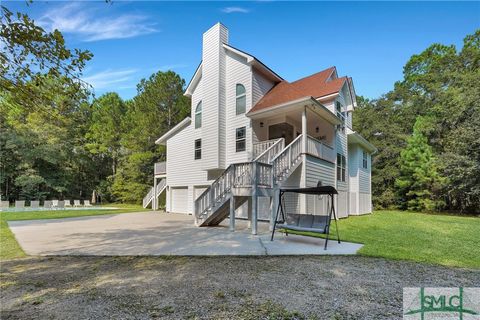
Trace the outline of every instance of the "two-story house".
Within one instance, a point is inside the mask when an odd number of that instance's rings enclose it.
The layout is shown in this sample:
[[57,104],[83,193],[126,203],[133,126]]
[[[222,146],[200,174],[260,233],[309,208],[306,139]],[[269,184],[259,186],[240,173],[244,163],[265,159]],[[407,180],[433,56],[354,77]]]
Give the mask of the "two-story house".
[[[229,45],[229,35],[226,27],[219,23],[203,34],[202,60],[184,93],[191,98],[191,114],[155,142],[166,145],[167,153],[166,164],[156,164],[154,186],[144,200],[145,207],[151,202],[154,209],[158,206],[158,196],[166,191],[166,212],[195,214],[196,222],[198,226],[215,225],[228,217],[233,231],[236,218],[247,218],[251,220],[252,232],[256,233],[258,220],[271,220],[276,206],[276,191],[282,187],[304,187],[315,186],[319,183],[334,186],[339,192],[336,202],[339,217],[369,213],[372,209],[371,198],[371,155],[377,149],[352,129],[352,117],[357,104],[352,78],[338,76],[336,68],[332,67],[293,82],[288,82],[253,56]],[[291,196],[286,203],[295,210],[302,212],[317,212],[324,209],[325,204],[321,199],[315,200]]]

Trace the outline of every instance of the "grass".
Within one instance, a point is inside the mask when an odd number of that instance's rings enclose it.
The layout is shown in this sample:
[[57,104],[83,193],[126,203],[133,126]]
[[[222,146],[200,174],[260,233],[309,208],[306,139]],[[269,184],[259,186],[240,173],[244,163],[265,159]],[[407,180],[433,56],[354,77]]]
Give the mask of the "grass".
[[145,211],[150,210],[137,205],[113,204],[112,204],[106,206],[113,206],[119,209],[108,210],[102,209],[97,210],[93,209],[89,210],[62,210],[40,211],[0,212],[0,260],[4,260],[25,257],[26,255],[16,240],[8,226],[7,221],[31,220],[44,219],[53,219],[74,217],[91,216],[123,213]]
[[[338,224],[341,240],[365,244],[359,251],[360,255],[399,260],[408,260],[431,263],[453,267],[460,267],[480,269],[480,217],[446,215],[396,211],[377,211],[373,214],[361,216],[352,216],[347,219],[338,220]],[[332,223],[331,232],[333,238],[336,234],[335,223]],[[312,236],[319,236],[314,234],[308,234]]]
[[[462,267],[480,269],[480,218],[475,217],[448,215],[439,215],[409,212],[393,211],[378,211],[373,214],[361,216],[352,216],[347,219],[342,219],[338,222],[341,239],[345,241],[365,244],[358,253],[365,256],[380,257],[399,260],[408,260],[438,264],[453,267]],[[70,210],[19,212],[0,212],[0,260],[24,257],[25,255],[8,226],[7,221],[41,219],[49,219],[99,215],[145,211],[141,206],[123,205],[113,205],[119,209],[113,210]],[[337,235],[334,222],[331,229],[332,234]],[[318,235],[308,234],[312,236]]]

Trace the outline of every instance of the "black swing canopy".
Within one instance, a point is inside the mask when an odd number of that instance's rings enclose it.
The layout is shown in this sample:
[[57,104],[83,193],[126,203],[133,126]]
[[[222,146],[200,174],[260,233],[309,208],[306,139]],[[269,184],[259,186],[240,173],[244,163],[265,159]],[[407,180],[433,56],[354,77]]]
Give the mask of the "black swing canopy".
[[[278,206],[271,238],[273,242],[275,231],[277,229],[283,229],[288,236],[288,230],[295,231],[317,233],[326,235],[325,250],[327,249],[330,227],[331,218],[335,219],[338,243],[340,243],[340,239],[338,233],[338,228],[336,218],[334,202],[334,195],[338,194],[337,190],[331,186],[316,186],[318,187],[300,188],[292,188],[280,189],[279,192]],[[293,193],[311,195],[325,195],[329,196],[329,205],[327,205],[327,215],[317,215],[305,213],[296,213],[286,212],[284,197],[286,193]]]

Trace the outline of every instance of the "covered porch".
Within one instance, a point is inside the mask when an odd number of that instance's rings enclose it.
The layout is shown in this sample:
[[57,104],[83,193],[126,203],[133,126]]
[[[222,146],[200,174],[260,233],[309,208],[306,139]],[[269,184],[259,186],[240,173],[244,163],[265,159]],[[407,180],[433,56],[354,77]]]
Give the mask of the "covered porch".
[[301,139],[302,153],[306,154],[332,162],[335,162],[335,133],[337,126],[342,124],[341,120],[329,110],[313,98],[306,97],[301,99],[277,106],[247,114],[252,120],[252,144],[253,148],[252,153],[253,160],[257,158],[276,141],[282,138],[286,147],[298,138]]

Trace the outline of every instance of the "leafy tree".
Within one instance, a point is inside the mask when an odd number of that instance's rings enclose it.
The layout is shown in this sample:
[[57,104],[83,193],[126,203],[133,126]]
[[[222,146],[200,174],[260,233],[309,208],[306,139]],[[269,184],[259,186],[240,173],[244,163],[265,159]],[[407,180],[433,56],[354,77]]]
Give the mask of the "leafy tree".
[[377,146],[380,152],[373,159],[372,184],[373,200],[376,207],[387,207],[395,205],[402,207],[407,207],[403,202],[407,191],[398,194],[395,182],[400,175],[400,153],[405,147],[406,137],[412,135],[414,123],[419,116],[426,118],[421,133],[427,140],[435,159],[437,173],[446,180],[441,189],[430,190],[437,199],[445,199],[446,209],[471,213],[480,213],[480,156],[479,151],[480,87],[480,29],[474,33],[465,37],[463,47],[459,53],[454,46],[447,46],[440,44],[434,44],[419,54],[413,56],[406,64],[404,70],[404,79],[396,83],[394,89],[377,100],[369,101],[360,99],[361,103],[354,116],[354,128]]
[[422,128],[426,122],[425,118],[418,117],[415,123],[412,136],[408,139],[406,148],[401,152],[400,165],[400,174],[396,181],[396,185],[400,194],[401,206],[410,210],[421,211],[433,211],[443,208],[444,202],[438,199],[437,195],[441,187],[443,180],[439,175],[433,154],[432,149],[428,144],[426,136],[422,132]]
[[154,144],[156,140],[180,121],[184,119],[190,110],[189,99],[183,95],[185,82],[179,75],[171,71],[154,73],[149,79],[142,79],[137,87],[138,94],[128,105],[124,125],[125,133],[122,138],[121,144],[126,152],[119,163],[118,173],[114,180],[112,191],[119,200],[129,202],[133,201],[139,202],[152,184],[154,162],[165,160],[165,147]]
[[362,97],[357,97],[359,108],[355,111],[353,119],[353,125],[354,129],[360,132],[364,137],[378,148],[379,152],[372,157],[372,199],[376,208],[394,208],[397,204],[397,197],[395,191],[395,181],[399,174],[398,161],[401,150],[406,146],[405,142],[408,136],[408,132],[402,124],[401,117],[395,109],[393,103],[388,97],[385,96],[375,101],[371,101]]
[[2,47],[0,54],[0,87],[2,91],[10,93],[19,104],[27,105],[32,108],[36,108],[39,103],[49,99],[48,91],[44,86],[50,82],[52,78],[62,78],[66,83],[64,94],[74,94],[78,91],[85,88],[85,84],[80,81],[81,72],[86,62],[92,58],[92,53],[76,49],[71,50],[66,47],[64,39],[60,31],[47,32],[33,21],[27,14],[19,12],[11,12],[5,5],[0,5],[1,14],[0,31],[0,40]]
[[120,155],[122,154],[122,150],[121,141],[123,129],[124,119],[127,109],[126,105],[122,99],[115,93],[111,92],[103,95],[93,102],[92,111],[89,129],[86,136],[90,143],[86,145],[87,149],[92,153],[108,158],[111,162],[111,174],[115,175]]
[[179,75],[172,71],[154,73],[147,79],[142,79],[137,86],[137,93],[129,110],[127,117],[129,125],[128,132],[123,141],[125,146],[132,150],[145,151],[161,150],[155,144],[156,139],[171,128],[180,121],[184,119],[189,112],[189,99],[183,95],[185,82]]

